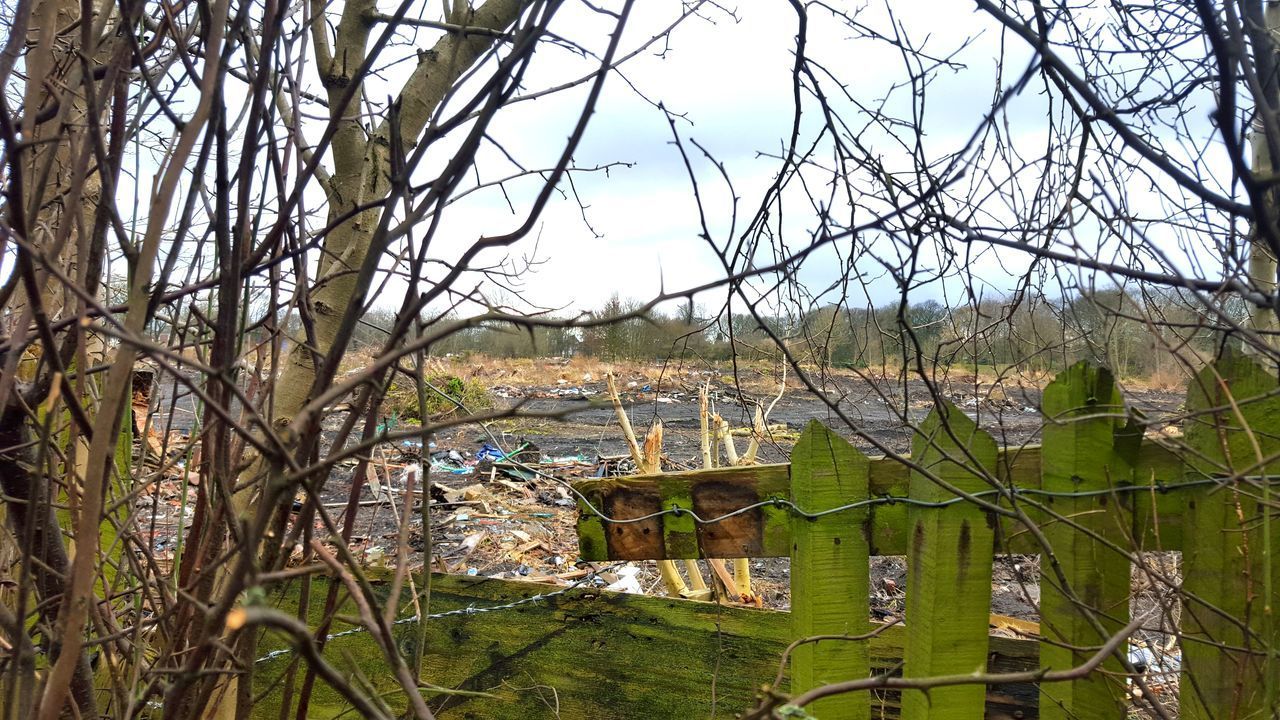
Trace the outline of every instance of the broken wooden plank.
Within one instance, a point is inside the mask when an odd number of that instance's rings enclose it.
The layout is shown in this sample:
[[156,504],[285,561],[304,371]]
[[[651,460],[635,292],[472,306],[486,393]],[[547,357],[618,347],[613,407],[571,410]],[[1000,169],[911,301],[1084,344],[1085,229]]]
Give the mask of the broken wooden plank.
[[[738,508],[759,504],[758,508],[718,527],[698,525],[696,548],[683,540],[672,549],[662,542],[664,516],[633,524],[611,524],[602,520],[580,500],[579,532],[581,557],[586,560],[682,559],[690,552],[701,558],[788,557],[791,548],[787,508],[773,503],[790,497],[790,465],[784,464],[664,473],[657,475],[579,480],[572,485],[610,518],[631,518],[666,511],[692,497],[693,511],[702,519],[716,518]],[[1151,439],[1143,439],[1138,450],[1135,469],[1136,482],[1150,487],[1150,491],[1134,492],[1134,537],[1146,549],[1178,549],[1182,542],[1183,500],[1175,487],[1187,478],[1177,452]],[[904,555],[908,541],[905,503],[880,502],[869,507],[869,538],[871,555]],[[1041,489],[1040,446],[1001,449],[994,473],[1003,483],[1034,492]],[[906,498],[909,473],[906,465],[892,458],[870,458],[869,493],[874,498]],[[1039,553],[1038,542],[1015,521],[1001,517],[997,535],[1000,553]]]
[[[908,506],[907,516],[910,532],[906,602],[906,639],[903,676],[910,679],[969,673],[986,666],[995,524],[989,512],[973,502],[965,501],[942,507]],[[909,490],[911,499],[934,503],[956,499],[960,493],[978,493],[990,487],[986,474],[994,474],[998,457],[995,440],[955,406],[947,402],[937,405],[917,430],[912,442],[912,459],[924,472],[912,471]],[[903,697],[903,719],[957,720],[981,716],[985,702],[984,688],[978,684],[934,688],[928,692],[907,692]]]
[[[791,590],[792,640],[822,636],[858,636],[869,631],[869,553],[865,534],[866,508],[856,508],[814,517],[792,515]],[[869,462],[865,455],[817,421],[810,422],[792,452],[792,500],[810,513],[821,513],[867,497]],[[829,639],[800,645],[791,653],[791,693],[798,694],[828,684],[870,676],[868,645],[864,640]],[[862,694],[843,694],[819,700],[808,710],[817,717],[870,718],[870,704]]]
[[[785,500],[789,495],[789,465],[779,464],[596,479],[574,484],[592,506],[579,499],[578,533],[584,559],[681,559],[701,557],[738,558],[789,555],[788,513],[782,508],[765,508],[709,525],[699,524],[694,537],[692,533],[693,516],[672,514],[675,507],[693,510],[702,519],[712,519],[735,511],[764,497]],[[604,522],[592,507],[613,519],[630,519],[654,516],[638,522],[620,524]],[[676,544],[669,548],[664,540],[668,525],[674,528]],[[784,544],[780,551],[770,554],[764,543]],[[698,482],[690,482],[690,476],[698,476]]]

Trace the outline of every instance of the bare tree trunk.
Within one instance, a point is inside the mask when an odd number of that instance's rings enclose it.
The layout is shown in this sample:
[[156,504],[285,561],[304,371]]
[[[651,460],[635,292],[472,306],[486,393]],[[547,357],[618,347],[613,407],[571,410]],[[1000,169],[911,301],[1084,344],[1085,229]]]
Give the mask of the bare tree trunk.
[[[73,333],[58,338],[59,348],[46,342],[24,345],[34,326],[43,326],[74,313],[83,303],[60,278],[44,269],[53,265],[92,296],[98,286],[102,254],[95,251],[93,232],[101,194],[101,164],[94,161],[94,142],[107,144],[95,131],[101,129],[106,114],[100,78],[84,75],[86,63],[106,57],[110,49],[95,45],[112,4],[84,18],[77,0],[36,0],[25,20],[26,72],[21,131],[25,143],[9,161],[20,170],[9,177],[7,218],[23,243],[6,306],[4,332],[28,348],[22,354],[1,355],[0,411],[0,481],[5,492],[7,521],[24,556],[30,561],[31,587],[38,601],[56,674],[51,669],[44,698],[36,705],[31,687],[21,693],[25,710],[50,718],[61,712],[69,700],[81,717],[97,716],[92,673],[79,631],[70,639],[64,630],[78,623],[79,611],[70,592],[76,564],[88,563],[97,546],[92,544],[73,559],[65,543],[51,503],[61,498],[50,477],[64,477],[67,492],[85,480],[87,446],[80,439],[88,429],[82,427],[74,434],[51,437],[52,427],[41,428],[41,447],[68,439],[73,461],[60,469],[26,444],[36,438],[30,409],[64,376],[53,369],[68,366],[77,355],[83,359],[87,333]],[[25,612],[23,595],[29,588],[5,596]],[[42,377],[35,376],[41,355],[46,355]],[[13,613],[18,624],[26,622],[21,613]]]
[[[378,262],[372,255],[383,208],[376,206],[391,194],[393,138],[404,138],[398,151],[408,155],[461,76],[494,45],[496,33],[513,25],[530,3],[526,0],[489,0],[474,11],[457,4],[447,20],[453,25],[477,29],[475,33],[450,31],[430,50],[419,53],[418,64],[398,96],[397,128],[388,117],[371,129],[362,125],[363,80],[360,73],[367,57],[371,31],[378,17],[376,0],[357,0],[344,6],[331,49],[323,21],[313,23],[313,44],[322,82],[330,102],[330,120],[335,129],[331,144],[334,167],[325,183],[329,201],[328,220],[332,229],[326,234],[316,279],[309,290],[311,338],[296,338],[278,374],[270,408],[273,429],[291,441],[300,435],[289,424],[311,397],[320,361],[343,349],[338,342],[347,309],[365,304],[369,288],[360,285],[359,276],[366,262]],[[258,454],[246,465],[230,513],[249,523],[259,509],[293,497],[270,479],[277,467]],[[205,719],[235,717],[240,676],[213,679],[201,692],[191,692],[179,717],[197,713]],[[224,566],[209,591],[215,599],[234,592],[230,567]],[[251,673],[254,640],[236,644],[240,662]],[[214,542],[202,554],[211,561],[222,549]],[[258,562],[262,548],[246,548]]]
[[[391,147],[393,128],[386,118],[370,134],[360,125],[357,112],[364,95],[357,89],[347,107],[340,106],[350,84],[363,82],[356,74],[366,55],[370,24],[367,19],[377,6],[372,0],[361,0],[345,7],[332,53],[317,40],[316,53],[322,68],[322,77],[331,105],[331,120],[338,128],[333,139],[334,166],[329,187],[329,223],[339,223],[326,237],[317,279],[311,290],[315,339],[310,347],[298,343],[289,354],[274,397],[274,418],[282,427],[306,402],[315,379],[315,357],[326,357],[332,350],[345,310],[353,303],[364,304],[368,288],[357,287],[357,276],[370,251],[382,211],[372,208],[343,221],[355,208],[385,200],[391,189]],[[405,139],[403,150],[409,152],[454,84],[493,44],[492,32],[510,27],[529,3],[521,0],[490,0],[466,17],[456,17],[451,20],[483,31],[463,38],[454,32],[445,36],[429,51],[420,54],[419,64],[401,92],[398,135]]]
[[[1277,259],[1260,231],[1255,227],[1251,234],[1248,272],[1251,283],[1258,291],[1273,295],[1277,288]],[[1280,345],[1274,334],[1280,329],[1280,322],[1274,309],[1256,305],[1251,311],[1251,329],[1261,335],[1261,341],[1273,347]],[[1273,166],[1264,133],[1256,128],[1250,136],[1254,174],[1265,178],[1273,173]],[[1271,10],[1276,4],[1268,3],[1268,19],[1278,15]],[[1266,213],[1259,217],[1265,223],[1272,214]],[[1246,343],[1246,348],[1252,347]]]
[[[1260,113],[1267,112],[1267,108],[1279,111],[1280,95],[1280,83],[1274,76],[1276,69],[1277,32],[1280,32],[1280,1],[1268,0],[1265,11],[1265,30],[1254,34],[1256,61],[1263,97],[1258,104]],[[1278,267],[1276,255],[1266,241],[1266,233],[1256,225],[1260,222],[1276,223],[1276,206],[1273,187],[1268,184],[1264,192],[1265,204],[1255,221],[1250,243],[1249,266],[1249,279],[1258,291],[1271,295],[1276,292]],[[1267,135],[1268,125],[1276,132],[1276,118],[1257,117],[1249,137],[1252,154],[1252,170],[1255,178],[1268,183],[1276,168]],[[1270,347],[1280,347],[1280,321],[1274,308],[1255,306],[1251,312],[1251,329],[1261,335],[1261,342]]]

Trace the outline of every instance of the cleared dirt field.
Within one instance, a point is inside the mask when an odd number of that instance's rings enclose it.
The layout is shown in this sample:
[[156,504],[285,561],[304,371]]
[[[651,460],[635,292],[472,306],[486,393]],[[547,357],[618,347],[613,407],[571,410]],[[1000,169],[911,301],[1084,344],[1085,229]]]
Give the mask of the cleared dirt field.
[[[846,374],[826,379],[815,393],[792,380],[766,420],[771,425],[784,424],[795,433],[813,419],[827,424],[868,454],[909,451],[911,432],[909,425],[923,420],[935,403],[935,393],[959,406],[1006,447],[1034,442],[1044,421],[1039,413],[1040,388],[1032,384],[949,381],[931,387],[921,380],[899,381]],[[526,413],[566,413],[564,420],[507,421],[500,425],[509,436],[526,436],[552,455],[581,451],[607,455],[627,452],[604,382],[591,381],[565,385],[516,387],[501,385],[499,401]],[[657,419],[665,425],[665,452],[673,461],[698,463],[700,427],[697,375],[680,382],[662,382],[643,377],[619,378],[619,385],[637,384],[620,390],[637,434]],[[748,427],[758,404],[768,407],[777,388],[761,393],[766,381],[757,378],[751,384],[755,392],[738,392],[735,387],[712,382],[713,408],[734,427]],[[1139,389],[1128,393],[1129,403],[1157,427],[1177,413],[1183,394]],[[764,462],[782,462],[789,455],[790,441],[781,436],[762,450]],[[462,441],[471,430],[452,434]]]
[[[371,462],[381,493],[368,480],[362,487],[351,546],[371,563],[394,561],[405,503],[404,480],[409,467],[434,465],[431,525],[436,570],[560,582],[576,575],[576,506],[563,484],[544,477],[512,478],[493,471],[491,464],[473,460],[486,442],[506,453],[525,446],[524,461],[555,459],[563,464],[554,473],[563,477],[594,474],[597,458],[627,455],[627,447],[601,374],[551,364],[535,375],[540,382],[527,384],[500,369],[476,367],[471,379],[488,377],[495,408],[510,408],[517,416],[480,426],[468,425],[436,434],[427,449],[416,439],[386,444],[376,451]],[[1037,442],[1043,419],[1039,412],[1040,387],[1034,382],[982,382],[970,375],[930,385],[920,380],[901,381],[847,372],[822,379],[819,394],[790,378],[786,392],[778,399],[778,379],[757,371],[743,371],[735,383],[728,371],[676,371],[656,366],[623,370],[616,381],[632,424],[640,436],[659,419],[664,427],[664,455],[671,469],[700,467],[700,386],[709,385],[712,408],[735,428],[749,427],[757,406],[774,405],[766,421],[774,431],[760,449],[760,462],[786,462],[797,433],[812,419],[825,423],[869,455],[910,452],[911,425],[924,419],[938,395],[956,404],[1006,447]],[[993,580],[993,613],[1028,620],[1037,620],[1038,558],[1011,556],[996,563]],[[887,618],[902,612],[907,579],[902,558],[886,557],[872,560],[872,603],[876,613]],[[755,589],[767,607],[785,608],[789,604],[788,562],[783,558],[753,561]],[[190,395],[171,381],[162,385],[153,424],[189,433],[195,413]],[[1153,430],[1176,418],[1183,394],[1135,389],[1126,395]],[[141,509],[155,509],[157,551],[172,548],[182,507],[170,482],[170,497]],[[327,511],[340,516],[351,494],[354,461],[337,465],[323,493]],[[422,566],[423,533],[419,492],[407,499],[414,504],[407,533],[411,565]],[[664,592],[651,562],[638,575],[642,587],[656,595]],[[339,412],[325,422],[334,430],[346,417]],[[748,439],[736,437],[740,450]],[[608,571],[602,581],[617,579]]]

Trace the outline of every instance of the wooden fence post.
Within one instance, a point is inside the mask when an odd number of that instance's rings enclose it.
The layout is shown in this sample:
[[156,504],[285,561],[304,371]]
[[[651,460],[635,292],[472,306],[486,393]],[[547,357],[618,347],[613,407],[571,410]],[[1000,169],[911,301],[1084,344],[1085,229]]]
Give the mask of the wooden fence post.
[[[1081,530],[1087,530],[1124,548],[1132,521],[1131,498],[1123,492],[1106,492],[1131,484],[1138,443],[1125,436],[1125,403],[1109,370],[1083,361],[1060,373],[1042,392],[1042,411],[1047,420],[1043,430],[1041,474],[1043,490],[1057,493],[1098,492],[1088,497],[1036,497],[1055,514],[1041,525],[1049,547],[1041,556],[1041,667],[1062,670],[1081,665],[1109,638],[1127,624],[1129,616],[1130,566],[1127,557]],[[1041,684],[1040,717],[1047,719],[1127,717],[1123,663],[1112,658],[1101,667],[1112,674],[1096,672],[1074,681]]]
[[[905,677],[916,678],[986,671],[994,532],[993,519],[982,509],[964,500],[945,507],[908,506],[909,548],[906,611]],[[912,459],[931,474],[963,492],[976,492],[991,488],[981,473],[994,474],[998,457],[995,441],[954,405],[945,403],[938,405],[918,429],[912,445]],[[902,696],[902,717],[907,720],[969,720],[983,717],[986,687],[974,684],[932,689],[928,694],[907,689]],[[939,502],[957,499],[957,495],[920,472],[912,470],[909,495],[914,501]]]
[[1279,638],[1274,614],[1280,580],[1274,553],[1280,540],[1270,475],[1280,470],[1276,457],[1280,450],[1280,386],[1274,374],[1248,358],[1231,352],[1203,370],[1190,384],[1187,400],[1188,481],[1217,477],[1222,481],[1212,486],[1188,490],[1183,553],[1184,565],[1182,629],[1183,662],[1180,696],[1183,718],[1214,720],[1278,717],[1276,656]]
[[[868,512],[865,506],[812,519],[792,514],[791,590],[792,594],[791,618],[793,639],[821,635],[859,635],[869,631],[869,547],[866,537]],[[869,458],[820,423],[811,421],[792,451],[791,499],[801,509],[812,514],[868,498]],[[791,687],[793,694],[838,681],[869,677],[869,641],[836,640],[806,644],[796,649],[791,656]],[[836,720],[870,718],[871,701],[865,692],[825,698],[808,708],[815,717]]]

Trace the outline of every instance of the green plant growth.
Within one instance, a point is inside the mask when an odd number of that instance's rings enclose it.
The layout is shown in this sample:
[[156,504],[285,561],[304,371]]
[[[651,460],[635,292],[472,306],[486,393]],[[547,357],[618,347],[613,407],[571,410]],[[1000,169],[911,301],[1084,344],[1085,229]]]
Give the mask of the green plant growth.
[[421,421],[425,418],[438,417],[456,413],[471,413],[492,407],[493,399],[485,386],[477,380],[442,374],[427,377],[425,409],[420,404],[417,390],[413,381],[405,378],[397,378],[387,390],[383,407],[384,415],[395,418],[399,421]]

